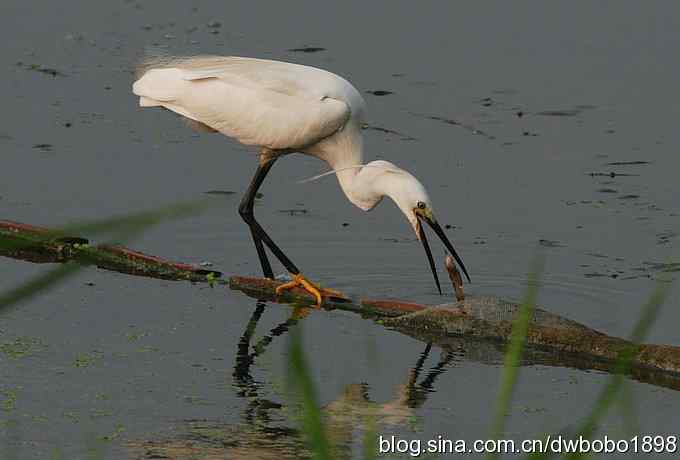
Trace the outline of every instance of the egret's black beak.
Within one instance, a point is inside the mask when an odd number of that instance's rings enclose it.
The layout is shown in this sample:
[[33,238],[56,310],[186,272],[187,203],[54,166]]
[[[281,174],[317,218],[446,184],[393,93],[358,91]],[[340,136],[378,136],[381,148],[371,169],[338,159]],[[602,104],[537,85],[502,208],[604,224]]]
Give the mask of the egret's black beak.
[[440,294],[442,293],[434,261],[421,221],[427,222],[441,240],[461,268],[467,279],[470,283],[470,278],[461,258],[459,256],[443,230],[435,219],[415,210],[416,215],[418,219],[418,223],[416,231],[418,237],[422,243],[427,256],[434,279]]

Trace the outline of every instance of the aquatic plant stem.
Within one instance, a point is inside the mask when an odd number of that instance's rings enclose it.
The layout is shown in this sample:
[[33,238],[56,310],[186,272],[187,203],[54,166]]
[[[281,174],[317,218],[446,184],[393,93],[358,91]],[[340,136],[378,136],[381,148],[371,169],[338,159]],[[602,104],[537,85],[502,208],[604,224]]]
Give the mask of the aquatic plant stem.
[[332,458],[329,440],[325,431],[315,387],[310,374],[303,348],[301,334],[298,326],[291,330],[288,351],[289,381],[290,389],[300,397],[302,405],[302,413],[303,431],[307,438],[308,444],[315,460],[328,460]]
[[[504,364],[502,371],[500,387],[496,402],[496,411],[490,434],[490,439],[500,439],[504,432],[506,417],[509,411],[527,336],[535,307],[540,275],[543,269],[543,257],[537,257],[534,261],[528,279],[527,289],[524,300],[514,321],[510,338],[505,355]],[[498,459],[498,453],[487,453],[486,459]]]

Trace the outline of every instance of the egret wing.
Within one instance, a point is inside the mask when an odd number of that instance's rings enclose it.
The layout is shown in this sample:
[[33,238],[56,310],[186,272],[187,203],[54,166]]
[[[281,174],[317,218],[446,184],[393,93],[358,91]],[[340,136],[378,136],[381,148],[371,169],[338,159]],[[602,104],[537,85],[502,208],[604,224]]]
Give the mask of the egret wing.
[[220,58],[220,61],[200,63],[178,62],[177,67],[149,69],[134,85],[133,92],[140,96],[141,105],[160,105],[191,119],[198,121],[244,144],[263,146],[273,149],[295,149],[311,145],[333,134],[343,128],[350,116],[349,106],[343,101],[327,95],[324,85],[329,83],[328,76],[308,67],[262,60],[233,58]]

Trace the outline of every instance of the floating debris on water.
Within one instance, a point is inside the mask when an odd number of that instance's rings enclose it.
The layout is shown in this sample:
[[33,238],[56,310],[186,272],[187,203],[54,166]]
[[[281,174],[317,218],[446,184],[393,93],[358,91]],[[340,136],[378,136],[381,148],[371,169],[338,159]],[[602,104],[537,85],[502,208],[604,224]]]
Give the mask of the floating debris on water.
[[659,233],[656,235],[657,239],[657,244],[661,245],[664,244],[668,244],[673,238],[677,237],[677,233],[676,233],[672,231],[667,231],[665,232]]
[[237,193],[233,191],[221,190],[211,190],[203,192],[204,194],[213,195],[231,195]]
[[13,411],[16,407],[17,395],[16,391],[12,390],[0,390],[0,396],[4,396],[4,400],[0,402],[0,410],[7,412]]
[[575,117],[588,110],[593,110],[597,108],[596,106],[588,104],[579,104],[581,105],[576,105],[571,109],[557,109],[540,111],[535,114],[541,116],[556,117]]
[[605,277],[614,278],[614,279],[618,278],[619,274],[615,273],[611,274],[594,272],[592,273],[586,273],[583,275],[587,278],[601,278]]
[[495,104],[495,101],[490,97],[486,97],[480,100],[481,105],[485,107],[489,107]]
[[79,368],[87,368],[92,366],[100,362],[103,357],[103,352],[95,351],[91,353],[84,353],[77,356],[73,363],[73,366]]
[[26,70],[38,72],[43,73],[49,75],[53,77],[66,77],[67,74],[57,69],[48,67],[44,67],[38,64],[25,64],[22,62],[17,62],[17,66],[25,69]]
[[368,90],[370,91],[366,91],[366,93],[371,94],[375,96],[384,96],[394,94],[394,92],[386,90]]
[[34,144],[33,147],[34,149],[38,149],[43,151],[48,152],[53,150],[53,146],[52,144],[44,143],[37,143],[39,144]]
[[613,166],[618,166],[637,165],[644,165],[651,164],[651,161],[635,160],[633,161],[622,161],[612,162],[606,163],[606,165]]
[[11,359],[20,359],[31,355],[45,348],[41,341],[35,338],[25,337],[18,337],[13,341],[0,344],[0,353]]
[[387,134],[395,135],[401,137],[401,140],[408,141],[418,140],[413,137],[394,130],[377,126],[367,124],[363,124],[361,129],[367,130],[371,130]]
[[444,123],[456,126],[462,126],[459,122],[453,119],[437,116],[427,116],[427,118],[432,120],[439,121],[443,122]]
[[278,212],[283,213],[287,213],[291,215],[291,216],[296,215],[307,214],[309,210],[302,208],[304,209],[282,209],[278,210]]
[[300,48],[296,48],[288,49],[289,52],[295,52],[312,53],[324,51],[326,51],[326,48],[320,47],[298,47]]
[[592,172],[587,174],[593,177],[609,177],[613,178],[621,176],[623,177],[626,176],[639,176],[639,174],[621,173],[611,172],[605,173],[607,172]]
[[539,244],[544,247],[554,248],[559,247],[565,247],[565,245],[556,240],[540,239],[539,240]]
[[578,115],[583,111],[576,109],[569,109],[567,110],[549,110],[538,112],[535,114],[541,116],[562,117],[573,117]]
[[465,124],[454,119],[439,116],[435,115],[425,115],[414,113],[412,114],[418,116],[428,119],[441,122],[449,125],[456,126],[460,127],[466,130],[475,135],[478,135],[486,138],[490,140],[496,139],[496,137],[485,132],[470,125]]

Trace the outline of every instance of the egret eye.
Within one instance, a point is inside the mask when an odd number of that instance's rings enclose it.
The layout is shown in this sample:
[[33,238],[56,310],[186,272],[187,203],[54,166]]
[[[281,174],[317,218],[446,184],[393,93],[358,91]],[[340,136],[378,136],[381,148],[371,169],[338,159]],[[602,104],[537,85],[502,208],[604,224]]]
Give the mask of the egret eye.
[[424,202],[420,201],[418,201],[417,204],[417,208],[422,210],[426,208],[426,204]]

